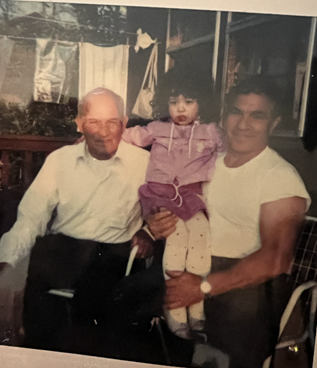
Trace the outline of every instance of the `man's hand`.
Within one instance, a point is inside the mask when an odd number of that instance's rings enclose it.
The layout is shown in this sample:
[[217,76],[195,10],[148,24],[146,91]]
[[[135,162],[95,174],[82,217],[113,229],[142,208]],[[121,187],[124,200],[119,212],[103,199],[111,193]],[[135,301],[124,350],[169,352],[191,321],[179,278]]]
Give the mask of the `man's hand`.
[[152,238],[151,238],[147,232],[141,229],[134,235],[131,241],[131,250],[134,246],[138,245],[138,251],[136,255],[136,257],[143,258],[148,258],[152,256],[154,251],[154,247]]
[[192,274],[188,272],[176,271],[166,271],[166,274],[171,278],[166,281],[166,293],[165,302],[168,309],[172,309],[189,306],[199,302],[204,299],[204,296],[200,289],[201,277],[197,275]]
[[154,237],[158,240],[167,238],[170,235],[176,230],[176,225],[178,220],[177,216],[170,212],[171,211],[164,210],[160,212],[159,212],[154,215],[150,215],[146,220],[149,228]]

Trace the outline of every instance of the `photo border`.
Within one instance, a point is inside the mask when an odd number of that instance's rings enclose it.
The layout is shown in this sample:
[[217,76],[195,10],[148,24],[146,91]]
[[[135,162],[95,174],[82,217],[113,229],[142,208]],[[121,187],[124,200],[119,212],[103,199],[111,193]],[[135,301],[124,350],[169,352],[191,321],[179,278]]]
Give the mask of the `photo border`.
[[[99,0],[88,1],[82,0],[72,0],[68,1],[60,0],[55,0],[51,2],[66,3],[99,4],[112,5],[133,6],[171,8],[190,9],[196,9],[216,11],[227,11],[257,13],[307,16],[317,16],[317,11],[316,0],[266,0],[264,3],[263,0],[196,0],[194,6],[192,0],[183,0],[181,5],[177,5],[174,1],[168,0],[153,0],[150,4],[145,0],[121,0],[123,1],[113,0],[109,1]],[[135,362],[131,362],[71,354],[43,351],[14,347],[4,346],[0,346],[1,368],[43,368],[41,367],[51,368],[55,367],[64,368],[70,367],[105,368],[109,366],[121,368],[148,367],[158,367],[157,365],[153,365]],[[313,367],[317,368],[317,358],[315,353]],[[18,0],[21,1],[29,1],[44,2],[40,0]]]

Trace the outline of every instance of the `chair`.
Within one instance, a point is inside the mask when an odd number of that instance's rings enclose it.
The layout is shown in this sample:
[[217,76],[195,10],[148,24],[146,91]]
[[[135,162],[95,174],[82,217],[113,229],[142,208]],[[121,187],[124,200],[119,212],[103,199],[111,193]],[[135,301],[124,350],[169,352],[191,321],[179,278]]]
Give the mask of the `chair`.
[[[67,316],[68,324],[72,326],[71,308],[71,304],[70,302],[73,298],[75,294],[75,290],[73,289],[51,289],[46,292],[49,294],[64,298],[65,298],[66,304]],[[130,274],[135,257],[137,253],[138,247],[139,246],[136,246],[131,250],[126,269],[125,276],[127,276]]]
[[65,302],[67,317],[67,321],[69,326],[73,325],[72,324],[71,302],[70,304],[70,302],[72,298],[73,298],[75,294],[75,290],[73,289],[51,289],[46,293],[60,297],[65,298]]
[[[309,341],[312,352],[314,350],[315,342],[316,317],[317,297],[317,264],[317,222],[311,218],[307,218],[303,227],[298,241],[292,269],[289,279],[294,281],[294,290],[287,306],[282,316],[280,323],[279,335],[278,342],[275,348],[276,352],[281,349],[287,348],[295,353],[298,352],[298,345]],[[299,302],[304,303],[304,306],[308,312],[308,321],[299,336],[285,339],[285,332],[287,324],[290,320],[291,316]],[[273,361],[273,357],[271,356],[264,361],[263,368],[268,368],[272,366]]]
[[[71,307],[71,300],[75,294],[75,289],[51,289],[46,293],[60,297],[65,298],[66,303],[67,317],[68,323],[71,327],[72,324]],[[166,360],[166,364],[171,365],[171,360],[167,349],[167,345],[165,339],[164,334],[162,330],[160,318],[154,317],[152,320],[152,326],[156,327],[159,334],[160,340],[162,346],[162,350]],[[136,245],[131,250],[126,269],[125,276],[129,276],[138,250],[138,246]],[[151,258],[146,259],[146,268],[150,267],[153,261],[153,257],[149,257]]]
[[[282,316],[280,324],[279,335],[279,339],[275,349],[292,348],[293,346],[294,351],[298,350],[297,345],[304,342],[309,339],[312,349],[314,349],[315,341],[315,320],[317,301],[317,283],[313,281],[308,281],[295,289],[285,310]],[[311,297],[310,306],[309,321],[308,325],[301,336],[283,341],[281,341],[281,337],[294,309],[296,304],[304,291],[311,289]],[[272,355],[265,360],[262,368],[270,368],[272,360]]]

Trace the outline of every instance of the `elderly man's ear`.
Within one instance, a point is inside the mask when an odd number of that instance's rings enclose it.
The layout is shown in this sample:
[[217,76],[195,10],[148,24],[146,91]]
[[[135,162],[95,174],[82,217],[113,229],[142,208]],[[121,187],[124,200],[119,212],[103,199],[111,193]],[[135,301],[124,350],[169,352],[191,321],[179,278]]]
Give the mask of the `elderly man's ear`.
[[122,120],[124,130],[126,127],[129,119],[128,116],[125,115]]
[[83,133],[82,128],[83,121],[82,118],[81,119],[78,115],[75,120],[77,127],[77,131]]
[[269,133],[271,134],[276,127],[280,122],[281,121],[281,117],[277,117],[271,125],[270,128]]

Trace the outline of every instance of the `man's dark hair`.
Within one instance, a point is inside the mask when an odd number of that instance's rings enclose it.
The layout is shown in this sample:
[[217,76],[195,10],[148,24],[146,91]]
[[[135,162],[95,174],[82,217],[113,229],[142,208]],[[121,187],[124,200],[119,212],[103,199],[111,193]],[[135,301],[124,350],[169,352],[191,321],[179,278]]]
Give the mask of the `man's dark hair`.
[[224,116],[226,118],[230,110],[235,103],[239,95],[248,95],[250,94],[265,95],[273,104],[272,118],[275,119],[281,115],[281,99],[282,93],[280,89],[273,80],[272,80],[267,76],[258,75],[246,79],[240,82],[230,90],[226,97],[225,109]]
[[167,120],[169,117],[169,108],[168,103],[170,96],[175,97],[182,95],[186,98],[196,99],[199,106],[199,114],[201,122],[208,123],[212,121],[213,97],[213,86],[211,77],[201,75],[198,70],[190,70],[189,68],[181,67],[175,67],[160,78],[155,91],[155,95],[152,102],[154,119]]

